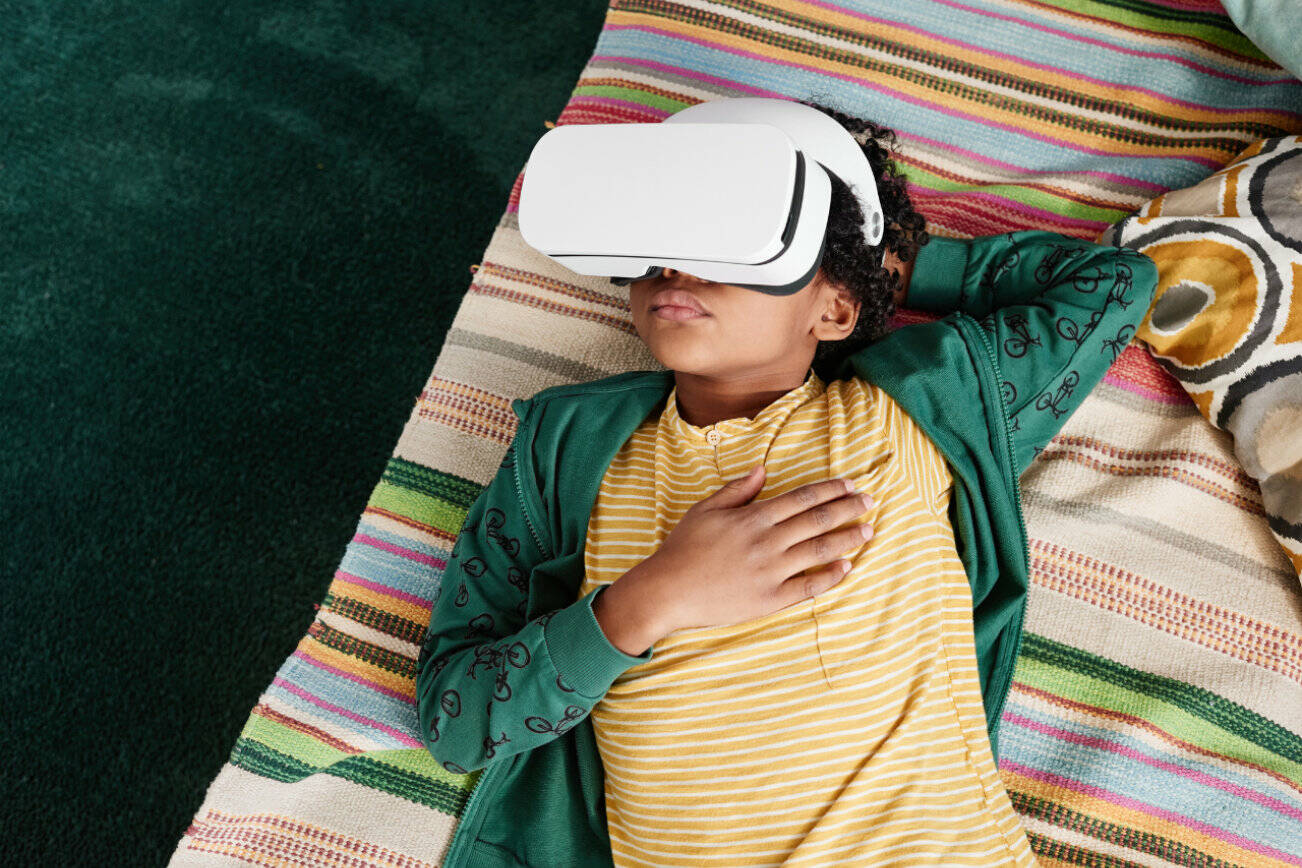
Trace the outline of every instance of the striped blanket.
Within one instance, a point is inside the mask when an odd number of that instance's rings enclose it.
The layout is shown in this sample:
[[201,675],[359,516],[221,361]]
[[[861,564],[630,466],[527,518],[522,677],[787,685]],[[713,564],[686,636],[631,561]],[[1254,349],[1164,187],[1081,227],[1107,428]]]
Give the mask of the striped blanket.
[[[1295,575],[1263,520],[1260,490],[1236,462],[1229,436],[1209,425],[1141,343],[1134,342],[1022,478],[1032,577],[1024,642],[1001,726],[1001,773],[1041,862],[1048,865],[1302,865],[1302,603]],[[1189,186],[1223,165],[1251,140],[1302,131],[1302,86],[1252,47],[1211,0],[917,0],[892,4],[847,0],[614,0],[595,48],[558,123],[653,122],[699,101],[732,96],[809,97],[888,124],[901,134],[901,163],[935,235],[960,236],[1045,228],[1088,239],[1162,191]],[[515,430],[510,401],[550,386],[659,366],[635,334],[624,289],[565,271],[521,242],[516,226],[520,176],[439,355],[307,635],[267,688],[174,854],[173,865],[437,866],[479,773],[457,776],[442,770],[420,745],[413,699],[416,658],[445,562],[467,509],[493,474]],[[905,310],[895,328],[928,318]]]

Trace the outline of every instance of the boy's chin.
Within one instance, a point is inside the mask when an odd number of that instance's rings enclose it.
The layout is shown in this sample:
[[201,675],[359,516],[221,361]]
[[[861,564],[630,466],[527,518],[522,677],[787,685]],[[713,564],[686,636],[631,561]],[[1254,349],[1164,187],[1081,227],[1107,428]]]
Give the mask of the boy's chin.
[[701,350],[693,351],[687,348],[650,345],[651,353],[665,368],[678,373],[706,374],[718,367],[719,359],[713,354]]

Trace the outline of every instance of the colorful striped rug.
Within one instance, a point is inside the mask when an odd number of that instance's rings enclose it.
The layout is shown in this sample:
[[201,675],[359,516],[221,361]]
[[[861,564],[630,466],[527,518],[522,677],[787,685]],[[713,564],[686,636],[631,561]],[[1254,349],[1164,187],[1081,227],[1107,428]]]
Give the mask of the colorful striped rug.
[[[1264,522],[1259,489],[1236,462],[1228,435],[1211,427],[1140,342],[1132,344],[1022,479],[1032,578],[1025,641],[1001,726],[1001,772],[1041,862],[1047,865],[1302,865],[1302,604],[1295,575]],[[902,142],[901,161],[934,234],[958,236],[1044,228],[1087,239],[1164,190],[1188,186],[1222,166],[1251,140],[1302,131],[1302,84],[1264,58],[1209,0],[915,0],[899,3],[616,0],[559,123],[653,122],[698,101],[741,95],[813,98],[895,127]],[[413,680],[418,648],[448,553],[468,507],[493,473],[515,429],[509,402],[549,386],[660,366],[636,336],[621,288],[565,271],[523,244],[515,222],[520,177],[415,407],[307,635],[268,687],[173,855],[173,865],[437,866],[479,773],[452,776],[436,765],[416,737]],[[896,327],[928,318],[906,310]]]

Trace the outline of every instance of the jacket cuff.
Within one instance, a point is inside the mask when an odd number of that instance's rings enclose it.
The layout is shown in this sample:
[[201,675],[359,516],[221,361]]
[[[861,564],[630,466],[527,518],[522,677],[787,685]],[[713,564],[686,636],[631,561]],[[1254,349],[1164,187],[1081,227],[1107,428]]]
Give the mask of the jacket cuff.
[[944,314],[957,310],[966,270],[971,242],[967,240],[933,236],[918,252],[908,287],[903,307]]
[[610,585],[602,585],[568,607],[559,610],[545,623],[543,635],[553,665],[567,686],[588,697],[597,698],[603,697],[618,676],[636,664],[650,660],[653,654],[653,647],[649,647],[642,655],[635,656],[624,653],[613,645],[605,635],[592,610],[595,597]]

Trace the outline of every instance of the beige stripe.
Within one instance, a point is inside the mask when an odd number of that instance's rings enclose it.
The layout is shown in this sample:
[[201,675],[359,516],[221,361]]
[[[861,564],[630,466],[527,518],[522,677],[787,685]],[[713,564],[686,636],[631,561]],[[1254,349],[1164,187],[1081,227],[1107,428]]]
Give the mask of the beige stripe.
[[414,661],[419,657],[420,645],[407,642],[391,635],[374,629],[344,616],[330,609],[323,608],[318,612],[317,619],[326,625],[361,640],[401,655]]
[[[286,817],[404,855],[436,865],[443,861],[456,821],[454,817],[426,806],[326,774],[318,774],[294,783],[283,783],[256,775],[225,763],[194,818],[201,823],[210,808],[228,816],[248,816],[250,824],[258,817]],[[170,866],[206,866],[245,863],[214,858],[186,847],[189,837],[181,838]],[[455,777],[443,771],[431,760],[427,776],[453,783]],[[384,817],[384,823],[375,822],[378,817]],[[267,806],[282,806],[280,810]]]
[[486,485],[492,480],[508,447],[508,442],[492,442],[481,436],[453,429],[445,425],[410,417],[394,450],[395,457]]
[[533,381],[555,384],[595,380],[609,376],[608,372],[550,352],[540,351],[514,340],[458,329],[449,330],[446,341],[459,347],[460,351],[449,356],[440,367],[438,373],[443,378],[469,384],[497,395],[524,398],[534,395],[521,389],[520,384]]
[[[1069,539],[1074,546],[1117,564],[1134,564],[1137,573],[1159,576],[1180,589],[1220,605],[1276,621],[1289,628],[1302,625],[1302,610],[1296,609],[1297,579],[1260,513],[1244,504],[1261,508],[1259,488],[1239,472],[1229,436],[1211,427],[1191,406],[1178,415],[1148,414],[1138,418],[1112,399],[1119,390],[1102,386],[1092,393],[1020,479],[1029,533],[1046,540]],[[1086,529],[1085,519],[1118,522],[1105,531],[1082,538],[1076,532]],[[1058,510],[1077,517],[1081,524],[1062,527]],[[1105,445],[1107,453],[1092,445],[1065,443],[1090,439]],[[1047,511],[1052,503],[1071,504]],[[1160,454],[1149,458],[1137,457],[1145,452]]]

